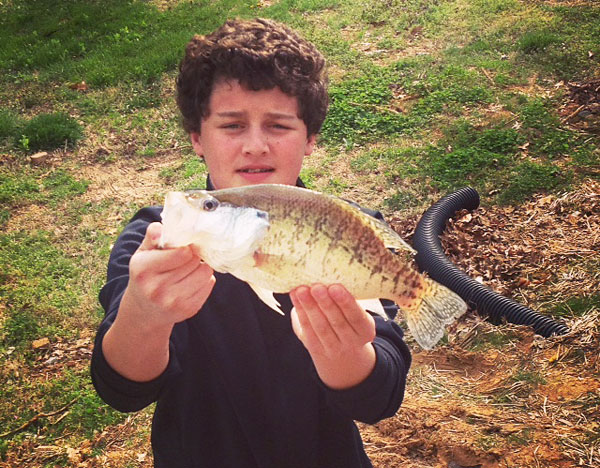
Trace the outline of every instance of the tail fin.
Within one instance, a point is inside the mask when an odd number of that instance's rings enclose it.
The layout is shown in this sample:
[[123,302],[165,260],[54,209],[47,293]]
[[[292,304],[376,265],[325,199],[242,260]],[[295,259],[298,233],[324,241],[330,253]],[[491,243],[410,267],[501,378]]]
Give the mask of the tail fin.
[[425,349],[430,349],[443,337],[445,325],[452,323],[459,317],[466,312],[467,308],[466,304],[458,295],[442,285],[429,278],[425,278],[426,285],[424,294],[420,303],[414,308],[406,311],[406,318],[408,326],[415,339],[420,346]]

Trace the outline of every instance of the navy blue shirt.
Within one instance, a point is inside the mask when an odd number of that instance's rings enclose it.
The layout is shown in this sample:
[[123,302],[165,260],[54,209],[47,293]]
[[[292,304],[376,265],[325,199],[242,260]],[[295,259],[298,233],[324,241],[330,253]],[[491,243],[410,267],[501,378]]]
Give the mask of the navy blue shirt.
[[292,306],[288,295],[276,295],[285,313],[282,317],[264,304],[245,283],[228,274],[216,274],[216,284],[204,307],[193,317],[175,325],[170,340],[170,360],[165,371],[153,381],[141,383],[127,380],[109,366],[102,353],[102,339],[114,320],[127,284],[129,260],[143,240],[148,224],[160,220],[161,207],[150,207],[139,211],[117,240],[110,257],[106,283],[100,293],[100,301],[106,313],[97,333],[91,366],[92,378],[99,395],[109,404],[121,412],[137,411],[156,401],[152,432],[154,460],[156,468],[272,468],[278,467],[327,468],[371,467],[354,420],[373,423],[395,414],[403,399],[406,377],[410,363],[410,353],[402,338],[402,330],[392,321],[376,317],[376,365],[370,376],[360,384],[347,390],[331,390],[320,381],[307,351],[292,330],[289,314]]

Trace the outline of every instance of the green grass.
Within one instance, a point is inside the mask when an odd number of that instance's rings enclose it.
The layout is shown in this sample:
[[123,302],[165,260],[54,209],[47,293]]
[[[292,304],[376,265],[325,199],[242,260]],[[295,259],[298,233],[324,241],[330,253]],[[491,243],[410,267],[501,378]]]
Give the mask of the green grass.
[[593,294],[589,296],[579,296],[570,298],[563,303],[555,305],[550,312],[552,315],[564,317],[578,316],[582,316],[593,308],[600,309],[600,294]]
[[476,334],[470,345],[470,349],[474,351],[480,351],[492,349],[500,349],[507,345],[513,343],[519,339],[519,335],[513,332],[504,330],[500,333],[496,330],[492,330]]
[[0,329],[0,347],[16,346],[25,349],[31,340],[45,336],[50,337],[68,335],[73,332],[60,326],[79,303],[80,290],[73,286],[81,272],[76,261],[56,247],[56,240],[50,233],[43,231],[28,233],[18,233],[0,234],[0,257],[3,267],[0,277],[0,298],[6,307],[6,318]]
[[560,188],[565,188],[571,180],[571,174],[550,163],[538,163],[529,161],[525,161],[514,168],[511,173],[511,177],[505,190],[498,196],[498,200],[503,203],[518,203],[534,193],[547,192]]
[[24,167],[20,167],[14,170],[0,169],[0,204],[4,206],[7,214],[0,224],[7,221],[10,217],[11,210],[33,203],[47,204],[50,208],[55,208],[59,202],[74,200],[76,196],[86,192],[89,182],[75,178],[71,173],[64,169],[58,169],[50,171],[43,170],[34,170]]
[[18,206],[27,201],[39,199],[41,197],[39,184],[36,177],[24,169],[14,171],[4,170],[0,170],[0,203],[5,206]]
[[43,180],[43,187],[47,192],[50,200],[50,204],[70,198],[85,193],[90,182],[83,180],[78,180],[69,173],[61,168],[47,175]]
[[[48,413],[66,407],[64,417],[56,424],[43,424],[49,422],[42,419],[38,424],[33,424],[16,434],[17,439],[29,435],[43,436],[47,443],[51,442],[65,433],[74,431],[89,439],[97,432],[102,431],[106,426],[121,422],[126,416],[107,407],[98,396],[91,384],[87,369],[77,371],[67,370],[62,374],[48,380],[39,382],[28,387],[26,396],[22,393],[19,384],[24,382],[14,377],[7,382],[0,391],[0,397],[5,404],[0,409],[0,426],[8,431],[16,429],[39,413]],[[57,419],[62,413],[52,419]],[[23,405],[27,407],[24,412]],[[0,445],[0,456],[2,450]]]
[[165,181],[169,185],[178,190],[201,189],[206,188],[206,182],[207,170],[204,161],[194,154],[189,157],[184,158],[177,166],[168,168],[161,171],[160,175]]
[[539,385],[543,385],[547,383],[545,378],[539,372],[526,370],[527,369],[520,369],[514,373],[510,380],[517,382],[524,382],[529,384],[534,387]]
[[[359,78],[344,81],[330,88],[331,103],[329,112],[321,133],[322,142],[329,144],[338,144],[342,142],[350,147],[355,143],[361,144],[370,141],[403,134],[411,134],[430,125],[433,118],[443,112],[458,115],[465,106],[481,104],[490,101],[490,92],[480,84],[481,78],[478,74],[457,66],[439,67],[431,71],[431,63],[427,60],[409,60],[399,62],[389,67],[372,67]],[[394,106],[394,89],[418,96],[411,109],[405,111]],[[425,74],[422,79],[416,78]]]
[[9,139],[14,140],[17,135],[20,135],[20,130],[23,125],[23,121],[19,117],[17,113],[9,109],[0,109],[0,141]]
[[64,147],[64,148],[73,147],[77,142],[83,138],[83,131],[81,126],[76,120],[64,113],[51,113],[49,114],[40,114],[34,117],[23,126],[22,131],[22,145],[25,150],[39,151],[40,150],[51,150]]

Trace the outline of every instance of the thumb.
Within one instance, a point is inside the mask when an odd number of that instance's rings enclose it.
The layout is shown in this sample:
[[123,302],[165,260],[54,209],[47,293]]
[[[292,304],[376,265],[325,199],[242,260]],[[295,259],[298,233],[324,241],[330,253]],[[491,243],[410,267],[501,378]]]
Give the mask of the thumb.
[[159,243],[162,233],[162,224],[158,222],[154,222],[149,224],[144,238],[138,249],[139,251],[146,250],[151,250],[159,248]]
[[290,315],[291,315],[291,319],[292,327],[294,332],[300,340],[301,341],[303,341],[304,335],[303,330],[298,317],[296,308],[292,307]]

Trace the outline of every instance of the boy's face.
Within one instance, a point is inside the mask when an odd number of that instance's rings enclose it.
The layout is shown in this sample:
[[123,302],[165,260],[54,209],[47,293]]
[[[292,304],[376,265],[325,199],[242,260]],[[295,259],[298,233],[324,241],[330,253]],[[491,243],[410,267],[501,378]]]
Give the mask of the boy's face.
[[252,91],[244,88],[236,81],[222,81],[215,83],[209,102],[209,115],[201,121],[201,134],[195,133],[190,134],[194,150],[199,156],[203,156],[207,165],[211,180],[216,189],[266,183],[273,183],[295,185],[304,157],[312,152],[315,144],[316,135],[307,135],[307,129],[303,120],[298,117],[298,105],[297,98],[285,94],[278,87],[268,90]]

